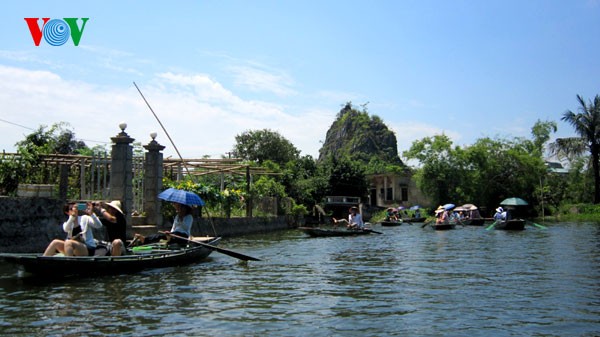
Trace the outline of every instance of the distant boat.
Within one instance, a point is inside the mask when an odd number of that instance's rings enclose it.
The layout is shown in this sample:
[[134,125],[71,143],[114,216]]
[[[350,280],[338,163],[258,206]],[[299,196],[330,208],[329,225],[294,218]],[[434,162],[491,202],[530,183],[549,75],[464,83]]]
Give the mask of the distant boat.
[[450,230],[455,228],[456,224],[451,222],[446,223],[437,224],[433,223],[429,225],[435,230]]
[[299,227],[297,228],[312,237],[325,237],[346,236],[367,235],[372,233],[373,231],[369,229],[330,229],[315,227]]
[[380,222],[381,226],[385,226],[389,227],[394,226],[401,226],[403,222],[403,220],[395,220],[397,221],[389,220],[385,220]]

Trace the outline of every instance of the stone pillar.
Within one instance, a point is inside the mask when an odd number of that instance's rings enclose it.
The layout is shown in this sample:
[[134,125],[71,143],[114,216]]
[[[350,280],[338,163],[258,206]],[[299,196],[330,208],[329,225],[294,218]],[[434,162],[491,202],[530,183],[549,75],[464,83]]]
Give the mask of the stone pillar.
[[113,144],[111,154],[110,191],[110,200],[120,200],[127,223],[127,236],[131,238],[132,220],[133,194],[133,148],[131,144],[134,140],[124,131],[128,125],[123,122],[119,124],[121,131],[117,136],[111,138]]
[[151,133],[151,140],[147,145],[143,146],[147,151],[145,154],[144,170],[145,174],[144,179],[144,202],[143,209],[146,215],[147,223],[150,225],[154,225],[158,226],[162,225],[161,202],[156,196],[162,191],[163,167],[163,155],[161,151],[166,147],[155,141],[156,133]]

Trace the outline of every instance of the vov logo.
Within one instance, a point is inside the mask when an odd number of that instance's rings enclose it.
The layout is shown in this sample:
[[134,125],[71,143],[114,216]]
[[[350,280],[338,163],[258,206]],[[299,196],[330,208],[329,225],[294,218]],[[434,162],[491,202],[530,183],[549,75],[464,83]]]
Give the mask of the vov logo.
[[80,29],[77,23],[78,18],[67,18],[59,19],[41,18],[43,22],[41,28],[39,25],[40,18],[24,18],[29,28],[35,46],[39,46],[42,36],[47,43],[53,46],[60,46],[66,43],[70,36],[75,46],[78,46],[86,24],[89,18],[81,18],[82,22]]

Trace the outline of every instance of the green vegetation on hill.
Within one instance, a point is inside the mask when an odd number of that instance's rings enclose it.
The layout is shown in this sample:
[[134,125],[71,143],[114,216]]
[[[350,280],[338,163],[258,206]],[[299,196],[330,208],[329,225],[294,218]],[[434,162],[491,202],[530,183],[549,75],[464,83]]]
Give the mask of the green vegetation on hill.
[[339,112],[336,119],[327,132],[325,141],[319,152],[319,162],[330,156],[339,158],[346,157],[359,162],[365,165],[373,161],[389,164],[403,166],[403,163],[398,155],[397,140],[394,132],[389,129],[378,116],[371,116],[365,111],[360,111],[354,108],[351,103],[347,103]]

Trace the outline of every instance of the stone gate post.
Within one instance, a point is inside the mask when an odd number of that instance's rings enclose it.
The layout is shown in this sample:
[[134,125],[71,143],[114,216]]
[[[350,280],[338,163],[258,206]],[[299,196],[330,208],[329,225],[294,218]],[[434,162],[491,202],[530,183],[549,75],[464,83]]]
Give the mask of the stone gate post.
[[163,155],[161,151],[166,147],[155,141],[156,133],[154,132],[150,134],[152,139],[148,144],[143,146],[147,151],[145,154],[144,170],[145,174],[144,179],[144,202],[143,209],[146,214],[147,224],[161,226],[162,225],[161,202],[156,196],[162,191],[163,165]]
[[131,238],[132,222],[133,192],[133,148],[131,144],[134,140],[125,131],[127,125],[124,121],[119,124],[121,131],[117,136],[111,138],[113,144],[111,154],[110,191],[110,200],[120,200],[127,223],[127,236]]

